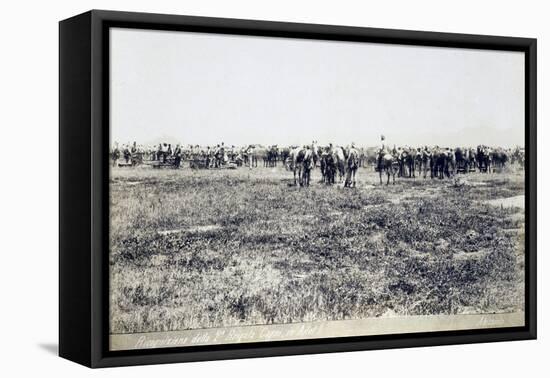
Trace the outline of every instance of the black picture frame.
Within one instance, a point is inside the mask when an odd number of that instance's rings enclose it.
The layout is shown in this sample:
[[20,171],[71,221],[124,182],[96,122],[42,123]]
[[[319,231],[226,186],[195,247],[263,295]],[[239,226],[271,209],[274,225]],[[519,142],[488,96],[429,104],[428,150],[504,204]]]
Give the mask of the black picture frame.
[[[90,367],[101,367],[289,355],[486,342],[536,339],[536,117],[536,39],[335,26],[213,18],[93,10],[62,21],[59,26],[59,232],[59,356]],[[526,294],[524,327],[337,338],[153,349],[115,352],[108,350],[108,219],[109,71],[108,29],[113,26],[130,28],[313,39],[514,51],[525,52],[525,136],[526,158]]]

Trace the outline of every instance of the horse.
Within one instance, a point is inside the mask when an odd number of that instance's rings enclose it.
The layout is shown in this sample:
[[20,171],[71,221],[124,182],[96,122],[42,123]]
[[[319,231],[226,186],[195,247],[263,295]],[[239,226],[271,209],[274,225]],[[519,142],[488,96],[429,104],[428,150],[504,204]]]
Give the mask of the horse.
[[227,157],[225,151],[225,149],[222,145],[221,147],[217,147],[214,151],[214,164],[215,168],[219,168],[224,164],[226,163]]
[[447,172],[447,156],[444,151],[437,148],[432,151],[432,162],[431,166],[432,170],[432,178],[436,177],[443,180],[446,170]]
[[415,150],[413,150],[413,158],[414,164],[413,162],[415,172],[418,171],[419,175],[421,174],[422,170],[422,151],[420,147],[419,147]]
[[338,174],[338,179],[340,183],[343,182],[345,174],[345,168],[346,160],[343,148],[341,147],[335,147],[332,151],[334,162],[335,160],[336,167]]
[[311,148],[312,151],[313,167],[316,168],[320,157],[319,152],[320,147],[318,146],[318,142],[316,141],[312,141]]
[[280,161],[284,164],[286,169],[289,170],[290,170],[290,164],[288,164],[291,151],[292,151],[292,148],[286,147],[279,149],[279,157]]
[[[313,170],[313,153],[310,147],[302,148],[299,147],[291,151],[293,173],[294,175],[294,183],[295,187],[297,184],[308,187],[310,183],[311,173],[312,168]],[[297,182],[296,174],[298,171],[298,183]]]
[[122,152],[124,160],[126,164],[129,164],[131,157],[131,153],[129,148],[128,147],[124,147],[123,152]]
[[509,159],[508,155],[506,151],[502,149],[498,149],[494,151],[493,151],[491,155],[491,160],[493,164],[493,172],[497,169],[500,171],[504,168]]
[[344,187],[356,187],[356,178],[355,180],[357,170],[359,166],[360,159],[358,150],[352,147],[347,150],[346,156],[346,177]]
[[249,145],[246,149],[244,155],[246,159],[246,163],[248,164],[249,168],[258,167],[258,160],[263,160],[265,166],[267,166],[267,149],[258,145]]
[[449,178],[455,174],[456,160],[452,151],[443,149],[435,148],[432,154],[432,178],[437,177],[442,180],[446,176]]
[[398,157],[400,165],[399,174],[400,177],[404,177],[408,174],[408,178],[415,177],[414,164],[414,157],[412,153],[407,149],[402,149]]
[[456,158],[454,152],[450,148],[446,151],[448,162],[448,173],[449,177],[453,177],[456,176],[457,172],[457,167]]
[[476,156],[478,164],[478,168],[480,172],[490,173],[491,171],[491,163],[492,157],[491,150],[489,147],[481,145],[477,147],[477,151]]
[[116,148],[112,149],[111,154],[112,166],[116,166],[116,164],[118,160],[120,157],[120,152],[118,148],[119,147],[114,147]]
[[[157,160],[166,163],[167,158],[169,155],[169,145],[166,143],[160,143],[157,152]],[[126,160],[126,155],[125,158]]]
[[276,167],[277,165],[277,159],[279,154],[278,149],[279,148],[275,145],[272,145],[267,152],[267,166],[270,167]]
[[518,164],[520,168],[523,168],[525,163],[525,151],[519,147],[516,147],[511,153],[510,157],[511,163],[512,164]]
[[389,185],[391,175],[393,179],[393,185],[395,185],[395,176],[398,172],[400,168],[400,162],[393,154],[380,151],[378,157],[378,169],[379,173],[380,183],[382,186],[382,175],[384,171],[387,176],[387,181],[386,185]]
[[322,176],[322,182],[328,185],[335,183],[336,165],[334,158],[334,156],[330,151],[328,147],[320,154],[320,164]]
[[474,148],[470,148],[466,151],[468,152],[467,156],[468,164],[468,171],[471,172],[476,170],[476,151]]
[[430,175],[432,179],[433,177],[432,162],[432,154],[430,150],[426,147],[421,151],[421,168],[419,171],[420,173],[423,172],[423,178],[426,179],[428,170],[430,170]]
[[466,173],[468,170],[468,151],[469,150],[458,147],[454,150],[455,161],[456,160],[457,171],[460,171]]

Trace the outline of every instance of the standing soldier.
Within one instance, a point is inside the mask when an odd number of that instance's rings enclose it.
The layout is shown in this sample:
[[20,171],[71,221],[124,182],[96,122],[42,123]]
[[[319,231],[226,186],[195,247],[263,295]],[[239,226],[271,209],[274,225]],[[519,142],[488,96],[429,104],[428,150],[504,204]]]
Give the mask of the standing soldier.
[[253,156],[252,158],[253,148],[254,148],[252,144],[248,146],[245,151],[245,156],[246,156],[248,161],[249,169],[252,169],[253,163]]
[[181,159],[181,149],[179,144],[177,145],[176,146],[174,152],[174,165],[177,169],[178,168],[180,167]]
[[120,154],[118,146],[118,142],[115,142],[114,146],[111,152],[112,165],[115,166],[120,156]]
[[123,156],[126,164],[128,164],[130,160],[131,156],[131,155],[130,151],[127,145],[125,145],[123,151]]
[[221,149],[219,144],[217,144],[215,149],[213,153],[214,161],[214,166],[215,168],[219,168],[220,164],[219,159],[220,149]]
[[160,161],[162,156],[162,143],[160,143],[158,147],[158,149],[156,153],[157,157],[156,161],[157,160]]
[[381,135],[380,150],[381,152],[385,154],[385,153],[389,153],[389,146],[388,141],[387,141],[385,136],[383,135]]
[[137,163],[137,154],[138,150],[137,147],[137,143],[134,141],[130,149],[130,157],[132,166],[136,165]]
[[207,146],[206,152],[205,155],[205,168],[208,169],[210,168],[211,161],[210,160],[211,151],[210,146]]
[[221,145],[220,149],[221,159],[221,163],[222,165],[227,163],[227,157],[226,155],[227,151],[225,147],[224,142],[222,142]]

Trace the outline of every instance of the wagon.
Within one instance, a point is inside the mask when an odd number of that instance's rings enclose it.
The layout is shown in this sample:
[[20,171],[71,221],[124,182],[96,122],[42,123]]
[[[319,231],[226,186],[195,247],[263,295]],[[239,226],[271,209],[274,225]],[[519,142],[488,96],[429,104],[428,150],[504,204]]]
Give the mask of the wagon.
[[122,160],[121,162],[120,159],[117,163],[117,166],[120,167],[131,167],[133,166],[131,162],[132,161],[125,162],[127,161]]
[[189,167],[193,169],[205,169],[209,168],[210,159],[200,156],[193,156],[189,161]]
[[166,168],[178,169],[180,167],[181,161],[181,157],[179,160],[174,156],[167,156],[165,160],[156,160],[151,163],[152,167],[157,169]]
[[143,164],[143,153],[141,152],[135,152],[128,155],[127,159],[125,158],[120,159],[120,157],[117,161],[117,165],[120,167],[131,167]]
[[141,165],[143,162],[143,152],[135,152],[131,154],[130,161],[132,165],[132,166]]

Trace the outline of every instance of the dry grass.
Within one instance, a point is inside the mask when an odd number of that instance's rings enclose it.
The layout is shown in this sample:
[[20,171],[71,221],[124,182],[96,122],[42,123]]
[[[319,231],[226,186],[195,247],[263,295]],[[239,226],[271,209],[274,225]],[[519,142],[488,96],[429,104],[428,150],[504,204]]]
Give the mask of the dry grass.
[[162,331],[240,325],[347,319],[389,315],[479,313],[515,311],[523,309],[523,209],[490,206],[485,200],[524,194],[523,173],[513,172],[463,175],[459,184],[451,180],[401,179],[396,186],[379,186],[377,175],[366,169],[359,170],[357,189],[330,187],[315,183],[308,189],[287,186],[292,175],[281,169],[267,168],[207,171],[137,169],[114,169],[111,184],[111,332],[116,333]]

